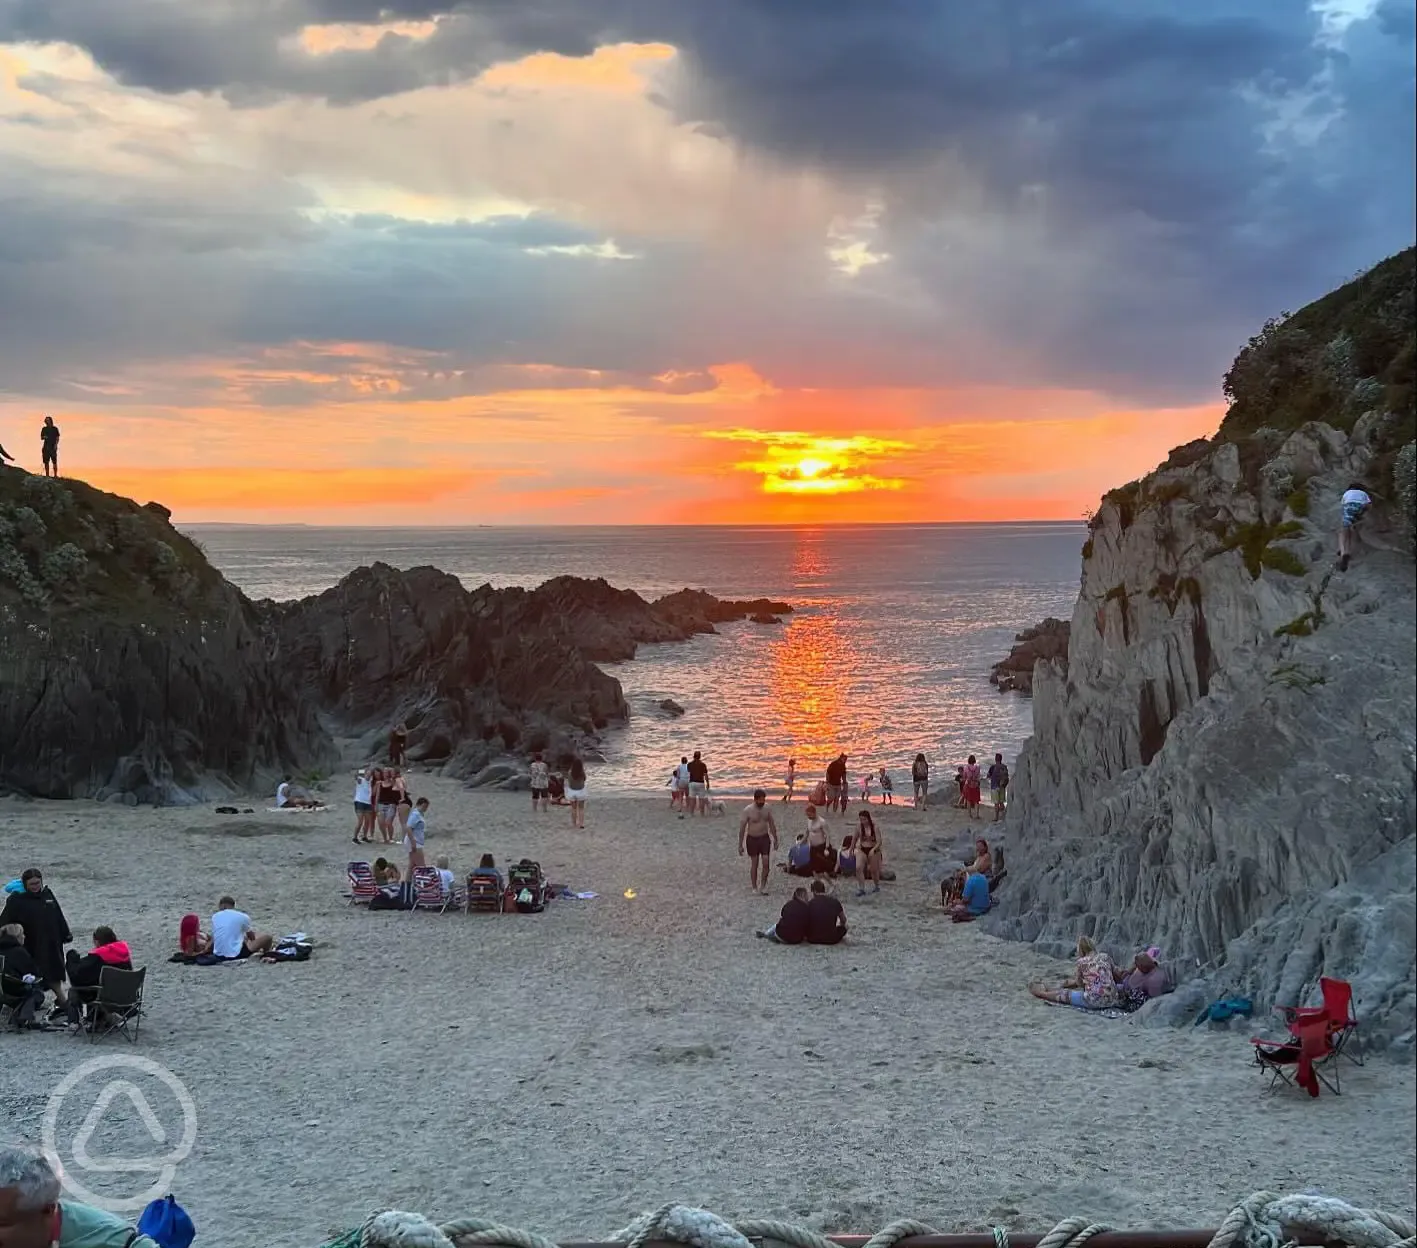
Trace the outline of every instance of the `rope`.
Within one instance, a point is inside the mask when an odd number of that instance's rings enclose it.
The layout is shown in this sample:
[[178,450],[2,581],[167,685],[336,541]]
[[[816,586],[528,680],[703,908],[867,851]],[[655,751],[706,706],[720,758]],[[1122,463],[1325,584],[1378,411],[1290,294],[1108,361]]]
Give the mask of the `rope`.
[[[1311,1194],[1278,1195],[1261,1190],[1234,1207],[1210,1240],[1209,1248],[1287,1248],[1296,1242],[1295,1235],[1357,1248],[1417,1248],[1417,1230],[1411,1221],[1385,1212],[1361,1209],[1335,1198]],[[775,1248],[840,1248],[822,1233],[791,1222],[760,1219],[731,1223],[708,1210],[670,1203],[638,1218],[610,1239],[626,1248],[645,1248],[653,1241],[665,1241],[697,1248]],[[393,1210],[372,1213],[357,1231],[325,1246],[334,1248],[559,1248],[555,1241],[528,1231],[469,1216],[438,1226],[420,1214]],[[1090,1239],[1113,1228],[1075,1216],[1060,1222],[1040,1240],[1039,1248],[1082,1248]],[[895,1248],[908,1237],[941,1234],[925,1223],[901,1218],[872,1235],[863,1248]],[[1011,1248],[1008,1230],[992,1227],[996,1248]]]

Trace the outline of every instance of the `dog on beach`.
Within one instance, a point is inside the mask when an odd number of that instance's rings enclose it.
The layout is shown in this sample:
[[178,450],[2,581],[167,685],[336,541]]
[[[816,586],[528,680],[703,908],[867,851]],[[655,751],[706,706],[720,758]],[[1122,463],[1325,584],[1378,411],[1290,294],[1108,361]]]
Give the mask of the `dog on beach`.
[[708,804],[708,808],[710,813],[716,816],[725,816],[727,812],[724,801],[720,799],[711,799]]

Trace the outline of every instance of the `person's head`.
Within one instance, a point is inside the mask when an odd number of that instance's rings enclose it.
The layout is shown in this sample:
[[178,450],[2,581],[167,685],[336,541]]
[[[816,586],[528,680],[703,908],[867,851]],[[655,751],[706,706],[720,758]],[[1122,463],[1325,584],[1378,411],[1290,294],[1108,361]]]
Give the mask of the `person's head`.
[[968,756],[967,763],[969,765],[976,765],[976,756],[972,754]]
[[420,797],[415,804],[417,809],[421,812],[426,812],[430,804],[428,797]]
[[854,843],[854,835],[848,834],[842,838],[842,851],[845,852],[851,849],[851,848]]
[[800,902],[806,902],[809,898],[809,893],[806,887],[799,886],[794,889],[793,898]]
[[1076,952],[1078,957],[1085,957],[1091,955],[1097,950],[1094,942],[1088,935],[1080,935],[1077,941]]
[[882,765],[878,770],[878,776],[883,777],[886,775],[886,768]]
[[1002,753],[996,752],[994,759],[996,763],[1003,763],[1003,758]]
[[689,761],[687,756],[681,756],[681,765],[685,764]]
[[798,833],[795,839],[795,843],[799,845],[806,843],[807,839],[807,833]]
[[872,832],[875,831],[873,818],[869,810],[863,809],[859,811],[858,822],[859,826],[863,831],[869,827]]
[[15,1146],[0,1146],[0,1244],[7,1248],[48,1248],[55,1240],[57,1209],[61,1184],[55,1168],[46,1157],[32,1150]]
[[1157,964],[1155,960],[1148,951],[1141,951],[1136,956],[1134,962],[1135,968],[1144,974],[1149,972],[1155,968]]
[[12,923],[0,926],[0,937],[8,938],[17,942],[23,942],[24,930],[21,924]]
[[926,761],[923,752],[921,752],[916,755],[915,759],[915,763],[923,763]]
[[184,948],[190,941],[194,941],[200,932],[200,917],[194,913],[188,913],[181,918],[179,930],[180,940]]
[[450,868],[450,858],[446,855],[440,855],[436,860],[436,867],[441,870],[446,870]]
[[92,932],[92,939],[94,947],[99,947],[117,942],[119,938],[111,927],[104,925],[100,925]]
[[701,751],[696,750],[693,755],[694,761],[701,761]]
[[50,425],[54,424],[52,416],[46,416],[44,420],[45,425]]
[[976,839],[975,847],[977,855],[981,856],[989,853],[989,848],[986,838],[980,837]]
[[795,768],[797,764],[797,760],[794,758],[790,758],[788,764],[790,768]]
[[826,891],[825,883],[822,880],[818,879],[812,881],[811,888],[812,895],[824,895]]
[[533,755],[533,762],[540,763],[544,761],[543,753],[540,751],[536,751]]
[[233,897],[227,895],[221,897],[218,904],[219,910],[234,909],[236,904]]
[[810,821],[815,819],[817,815],[817,809],[815,805],[809,802],[805,808],[805,812],[806,818]]
[[37,868],[31,868],[25,869],[20,877],[25,890],[33,894],[39,894],[44,888],[42,872]]
[[766,795],[765,790],[759,788],[754,790],[753,797],[753,804],[759,808],[764,807],[766,800]]
[[1346,488],[1346,490],[1351,491],[1356,490],[1366,492],[1366,487],[1363,483],[1355,482],[1350,482]]
[[490,853],[484,853],[481,857],[479,866],[482,868],[491,868],[495,869],[495,861],[494,856]]
[[388,868],[389,864],[386,858],[380,856],[375,861],[373,865],[376,873],[384,872]]

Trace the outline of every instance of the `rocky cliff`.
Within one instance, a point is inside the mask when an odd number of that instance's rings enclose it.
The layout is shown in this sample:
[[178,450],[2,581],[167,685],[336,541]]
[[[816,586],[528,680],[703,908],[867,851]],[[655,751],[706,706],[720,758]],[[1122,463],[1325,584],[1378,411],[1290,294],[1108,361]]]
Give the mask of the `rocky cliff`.
[[310,710],[284,689],[265,656],[251,604],[208,564],[198,547],[170,526],[166,511],[152,503],[145,507],[71,480],[49,480],[11,469],[0,469],[0,787],[51,799],[94,796],[148,803],[188,803],[242,789],[274,787],[276,773],[329,760],[333,745]]
[[[1223,428],[1216,440],[1182,447],[1153,475],[1109,494],[1091,522],[1065,667],[1041,660],[1033,676],[1034,733],[1016,765],[1008,825],[1010,882],[987,926],[1005,936],[1040,941],[1061,954],[1084,931],[1119,953],[1154,942],[1162,944],[1184,978],[1180,991],[1147,1009],[1158,1018],[1185,1021],[1221,992],[1249,994],[1261,1008],[1311,997],[1320,974],[1353,980],[1370,1042],[1411,1047],[1414,1037],[1417,900],[1417,625],[1410,519],[1395,506],[1394,467],[1410,473],[1411,385],[1400,367],[1385,379],[1397,408],[1334,413],[1334,424],[1276,419],[1281,427]],[[1376,499],[1349,570],[1334,563],[1339,496],[1351,482],[1364,482]],[[1312,392],[1299,370],[1284,375],[1290,391]],[[1381,399],[1381,388],[1364,384],[1368,399]]]
[[790,606],[765,601],[723,602],[699,591],[682,591],[651,603],[631,591],[615,589],[603,581],[560,576],[533,590],[481,588],[468,592],[456,578],[429,567],[403,571],[377,564],[355,571],[327,592],[295,602],[259,604],[270,648],[287,683],[346,732],[364,736],[370,750],[400,719],[408,725],[410,758],[443,767],[450,776],[470,776],[502,753],[544,750],[557,758],[572,749],[592,748],[596,733],[629,714],[619,682],[594,663],[631,659],[640,643],[678,641],[752,614],[790,612]]
[[1038,625],[1028,628],[1016,635],[1015,642],[1008,655],[992,667],[989,680],[1002,692],[1014,691],[1031,696],[1034,669],[1040,660],[1053,660],[1059,664],[1061,672],[1065,677],[1070,629],[1069,622],[1048,617]]

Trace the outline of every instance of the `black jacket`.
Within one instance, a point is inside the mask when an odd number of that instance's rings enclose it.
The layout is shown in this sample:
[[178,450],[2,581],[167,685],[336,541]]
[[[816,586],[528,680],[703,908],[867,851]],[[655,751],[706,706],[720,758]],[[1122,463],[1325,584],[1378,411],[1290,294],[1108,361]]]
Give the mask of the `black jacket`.
[[792,945],[803,943],[807,936],[809,920],[809,905],[792,897],[783,906],[775,929],[775,933],[780,943]]
[[846,935],[846,923],[843,909],[837,898],[819,894],[812,897],[808,907],[808,922],[807,941],[814,944],[838,944]]
[[6,976],[21,979],[26,975],[34,975],[43,979],[31,956],[24,946],[9,936],[0,936],[0,968]]
[[24,946],[38,968],[38,973],[51,985],[63,983],[65,978],[64,945],[72,941],[72,935],[59,903],[49,888],[45,887],[36,895],[28,891],[6,894],[4,909],[0,913],[0,926],[19,923],[24,929]]

